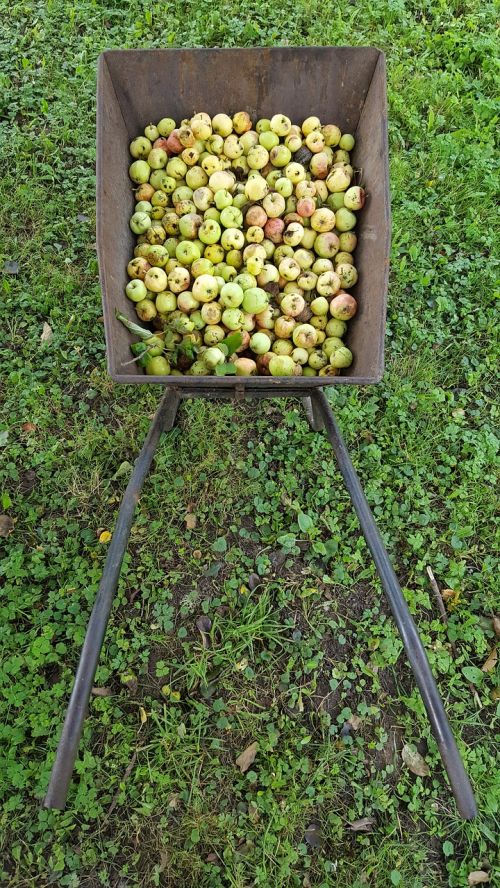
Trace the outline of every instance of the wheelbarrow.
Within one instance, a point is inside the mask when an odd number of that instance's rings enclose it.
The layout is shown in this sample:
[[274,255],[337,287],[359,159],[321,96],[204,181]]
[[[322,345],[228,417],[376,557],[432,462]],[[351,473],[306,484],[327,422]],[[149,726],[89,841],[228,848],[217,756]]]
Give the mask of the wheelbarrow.
[[[330,385],[373,384],[382,379],[390,231],[385,57],[372,47],[305,47],[291,48],[137,50],[105,52],[99,57],[97,95],[97,241],[107,347],[108,371],[118,383],[158,383],[165,390],[141,452],[136,461],[120,507],[95,604],[91,614],[44,803],[44,807],[61,809],[65,806],[92,687],[138,499],[161,436],[171,430],[182,398],[299,398],[312,429],[327,435],[373,558],[422,698],[461,817],[471,820],[477,813],[475,799],[422,643],[323,388]],[[135,246],[128,222],[134,203],[128,180],[129,142],[148,123],[168,115],[178,121],[200,110],[210,113],[247,110],[254,120],[282,112],[298,123],[311,113],[355,135],[354,166],[359,167],[370,196],[360,217],[356,262],[360,279],[354,291],[360,310],[349,326],[348,343],[355,357],[352,365],[337,377],[146,377],[129,360],[130,333],[115,318],[116,308],[134,319],[133,307],[124,297],[127,263]]]

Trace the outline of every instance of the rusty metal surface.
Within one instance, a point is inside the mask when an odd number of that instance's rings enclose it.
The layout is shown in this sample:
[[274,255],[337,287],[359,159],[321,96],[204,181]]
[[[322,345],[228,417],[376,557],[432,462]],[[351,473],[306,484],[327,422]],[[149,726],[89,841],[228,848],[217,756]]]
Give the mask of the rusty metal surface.
[[362,181],[369,193],[356,230],[359,240],[355,258],[360,278],[353,291],[360,309],[349,325],[346,341],[354,354],[353,364],[338,377],[245,377],[244,391],[301,391],[326,385],[376,383],[382,378],[390,237],[390,226],[385,59],[383,53],[371,47],[268,48],[232,49],[113,50],[103,52],[98,61],[97,107],[97,241],[109,372],[114,381],[126,383],[156,383],[181,390],[200,389],[200,383],[215,392],[241,385],[234,377],[149,377],[129,363],[131,335],[114,317],[117,308],[137,322],[134,306],[125,296],[126,266],[133,253],[134,239],[127,223],[134,206],[133,186],[128,177],[129,142],[148,123],[170,115],[178,120],[200,110],[233,113],[237,110],[247,110],[256,118],[282,111],[296,123],[313,114],[357,136],[352,163],[362,169]]

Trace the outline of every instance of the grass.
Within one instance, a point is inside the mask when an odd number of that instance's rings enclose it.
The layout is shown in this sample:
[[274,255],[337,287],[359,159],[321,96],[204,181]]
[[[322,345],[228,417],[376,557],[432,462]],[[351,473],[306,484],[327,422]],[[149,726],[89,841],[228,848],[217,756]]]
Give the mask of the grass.
[[[470,871],[484,870],[497,885],[498,781],[494,752],[499,678],[481,669],[496,642],[492,618],[498,608],[494,475],[497,450],[494,375],[498,353],[495,322],[495,55],[493,7],[490,3],[392,0],[371,7],[306,3],[181,4],[0,0],[2,22],[0,80],[2,166],[0,263],[19,263],[1,276],[3,413],[0,422],[2,511],[15,522],[12,534],[1,540],[2,742],[0,882],[9,888],[155,886],[324,886],[429,888],[466,885]],[[374,44],[386,51],[388,60],[393,240],[387,342],[387,370],[382,385],[329,394],[428,652],[480,806],[479,819],[466,825],[457,816],[430,730],[363,539],[325,439],[310,432],[297,404],[183,404],[178,427],[163,442],[141,499],[95,684],[108,695],[93,697],[66,812],[40,810],[67,696],[106,553],[98,533],[112,527],[126,480],[158,400],[158,389],[117,387],[106,378],[94,234],[94,116],[96,56],[105,48],[123,46],[265,45],[282,44]],[[450,589],[448,629],[443,625],[425,573],[430,564],[442,589]],[[430,768],[429,777],[414,776],[401,761],[402,745],[415,744]],[[243,775],[234,759],[254,740],[259,744],[256,760]],[[203,614],[213,622],[208,650],[195,622]],[[53,329],[51,342],[40,342],[44,321]],[[186,531],[187,509],[196,513],[196,528]],[[364,817],[369,832],[349,826]]]

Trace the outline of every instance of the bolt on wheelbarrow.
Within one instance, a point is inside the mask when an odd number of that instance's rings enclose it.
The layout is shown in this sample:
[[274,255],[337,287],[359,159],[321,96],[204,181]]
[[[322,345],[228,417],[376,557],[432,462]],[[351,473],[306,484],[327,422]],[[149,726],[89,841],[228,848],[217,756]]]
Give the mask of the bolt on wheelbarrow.
[[[139,496],[162,434],[172,429],[182,398],[299,398],[312,430],[325,433],[331,444],[409,660],[461,817],[472,820],[477,814],[475,799],[422,643],[323,388],[330,385],[378,383],[382,377],[390,237],[390,217],[385,60],[382,52],[370,47],[305,47],[297,48],[106,51],[99,59],[97,97],[97,242],[110,377],[121,383],[156,383],[164,386],[164,393],[132,473],[120,507],[96,600],[91,614],[44,802],[44,807],[64,809],[103,641]],[[128,223],[133,200],[128,186],[129,142],[146,122],[168,115],[178,120],[202,109],[213,115],[222,110],[247,110],[254,119],[282,112],[296,122],[313,113],[355,135],[354,163],[361,168],[370,196],[359,222],[356,257],[360,280],[353,291],[360,308],[349,329],[349,346],[355,355],[353,363],[340,377],[244,377],[143,376],[129,360],[130,333],[114,319],[117,308],[132,318],[134,308],[123,299],[127,263],[134,246]]]

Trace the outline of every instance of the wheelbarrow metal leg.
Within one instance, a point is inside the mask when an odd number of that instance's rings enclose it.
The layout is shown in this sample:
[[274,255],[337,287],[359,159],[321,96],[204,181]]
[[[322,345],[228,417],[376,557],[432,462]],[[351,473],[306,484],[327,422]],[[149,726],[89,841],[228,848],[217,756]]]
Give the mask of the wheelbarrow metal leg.
[[161,401],[152,423],[140,454],[136,462],[121,504],[97,595],[90,618],[58,747],[47,792],[43,802],[43,807],[60,809],[64,808],[73,770],[97,666],[128,540],[137,503],[162,433],[170,429],[175,421],[179,400],[178,394],[167,391]]
[[335,453],[340,470],[359,520],[364,536],[372,555],[393,615],[398,628],[430,721],[460,814],[464,819],[473,819],[478,812],[473,792],[446,715],[423,645],[403,594],[354,467],[324,392],[319,390],[311,396],[321,414],[326,432]]
[[324,427],[321,414],[318,409],[315,401],[311,400],[311,397],[305,397],[301,398],[307,420],[311,429],[316,432],[322,431]]

